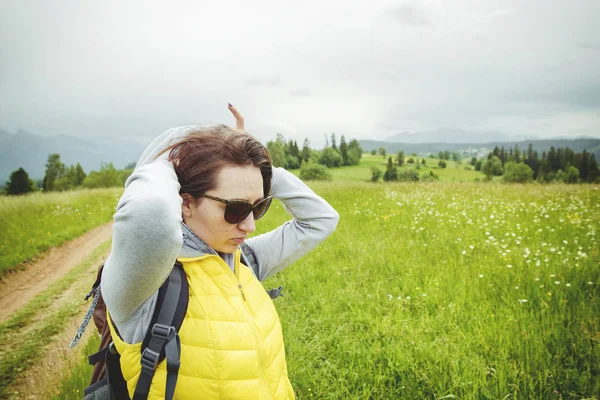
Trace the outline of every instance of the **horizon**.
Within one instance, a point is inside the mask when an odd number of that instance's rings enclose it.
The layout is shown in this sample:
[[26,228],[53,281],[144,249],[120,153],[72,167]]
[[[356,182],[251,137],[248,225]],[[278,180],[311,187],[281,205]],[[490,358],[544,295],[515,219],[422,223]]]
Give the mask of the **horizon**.
[[[600,139],[600,131],[596,136],[592,135],[570,136],[538,137],[528,137],[524,135],[506,135],[501,132],[490,132],[505,137],[505,139],[490,139],[489,141],[437,142],[405,142],[388,140],[399,135],[416,136],[426,133],[434,133],[448,131],[455,131],[459,130],[465,133],[474,134],[484,134],[487,132],[477,132],[469,131],[453,128],[441,128],[433,131],[419,132],[399,132],[387,138],[376,139],[348,136],[344,134],[339,134],[335,132],[325,133],[321,133],[321,136],[326,135],[330,139],[332,133],[336,135],[336,140],[339,141],[342,135],[349,141],[353,139],[360,141],[371,141],[388,143],[425,144],[450,144],[454,145],[463,144],[493,144],[534,141],[573,140],[579,140]],[[38,132],[33,132],[19,127],[15,133],[5,129],[0,126],[0,132],[5,132],[11,135],[15,136],[22,132],[44,138],[58,137],[62,136],[84,140],[106,139],[106,136],[77,137],[61,133],[50,135]],[[149,142],[152,138],[139,137],[137,138],[127,138],[141,143],[145,143],[146,138]],[[303,141],[303,138],[289,138],[284,136],[285,140]],[[275,139],[279,132],[272,138],[267,138],[264,142],[264,144]],[[117,139],[119,136],[110,136],[107,138]],[[323,141],[323,148],[326,142]],[[311,148],[318,149],[311,145]],[[303,137],[308,139],[308,136]]]

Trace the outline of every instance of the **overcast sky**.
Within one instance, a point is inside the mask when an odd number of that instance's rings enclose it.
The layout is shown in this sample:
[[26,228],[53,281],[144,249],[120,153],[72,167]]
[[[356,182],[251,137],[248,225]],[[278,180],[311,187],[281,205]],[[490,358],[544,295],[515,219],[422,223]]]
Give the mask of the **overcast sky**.
[[0,128],[14,133],[19,128],[46,135],[154,137],[169,127],[193,123],[232,123],[226,107],[229,101],[245,114],[248,131],[264,141],[273,139],[277,131],[300,142],[307,136],[315,148],[324,145],[323,133],[345,134],[347,138],[382,139],[403,131],[415,132],[446,128],[482,131],[500,131],[510,135],[561,136],[600,135],[600,0],[417,0],[413,1],[347,0],[343,1],[307,0],[296,2],[269,0],[237,1],[101,1],[1,0],[0,7]]

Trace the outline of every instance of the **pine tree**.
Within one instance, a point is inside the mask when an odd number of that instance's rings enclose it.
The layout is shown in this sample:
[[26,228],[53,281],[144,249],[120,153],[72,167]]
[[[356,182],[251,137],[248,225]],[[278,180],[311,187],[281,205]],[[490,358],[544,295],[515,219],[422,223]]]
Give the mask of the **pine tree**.
[[76,174],[75,185],[78,186],[82,184],[86,176],[86,174],[83,169],[79,162],[76,165]]
[[394,165],[392,159],[392,157],[389,157],[387,167],[383,177],[384,181],[397,181],[398,179],[397,169]]
[[339,150],[343,160],[343,165],[350,165],[348,152],[349,150],[348,144],[346,143],[344,135],[342,134],[340,141],[340,145]]
[[499,158],[500,158],[500,150],[497,145],[496,145],[493,150],[492,155],[492,157],[495,156]]
[[29,178],[28,174],[22,167],[17,170],[12,172],[9,180],[7,184],[6,192],[9,194],[14,195],[24,194],[32,191],[33,183]]
[[303,144],[303,148],[302,150],[301,157],[304,162],[308,162],[310,159],[311,152],[310,145],[308,138],[305,138],[305,140]]
[[592,153],[589,159],[588,173],[588,177],[587,182],[593,183],[596,182],[600,172],[598,168],[598,165],[595,159],[595,155],[593,154]]
[[401,150],[399,150],[396,158],[398,166],[402,166],[404,163],[404,152]]

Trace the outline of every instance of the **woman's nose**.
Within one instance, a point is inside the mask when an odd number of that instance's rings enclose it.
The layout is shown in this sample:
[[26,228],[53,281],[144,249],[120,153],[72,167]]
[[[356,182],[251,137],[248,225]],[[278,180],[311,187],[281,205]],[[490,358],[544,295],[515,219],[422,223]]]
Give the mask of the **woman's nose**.
[[256,226],[254,218],[253,213],[251,212],[246,219],[239,223],[238,226],[239,229],[249,233],[253,232],[256,230]]

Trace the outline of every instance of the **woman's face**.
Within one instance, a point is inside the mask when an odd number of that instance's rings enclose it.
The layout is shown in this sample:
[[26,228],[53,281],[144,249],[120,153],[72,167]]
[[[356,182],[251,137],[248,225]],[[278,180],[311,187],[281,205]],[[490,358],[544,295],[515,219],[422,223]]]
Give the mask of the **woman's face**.
[[[246,238],[256,227],[252,212],[245,220],[237,224],[231,224],[225,221],[224,214],[226,204],[207,198],[201,197],[197,199],[192,199],[188,202],[184,200],[182,207],[183,220],[194,233],[216,251],[224,253],[233,253]],[[206,194],[226,200],[244,200],[252,204],[257,200],[264,197],[262,176],[259,168],[252,166],[224,166],[218,174],[216,188],[207,192]]]

